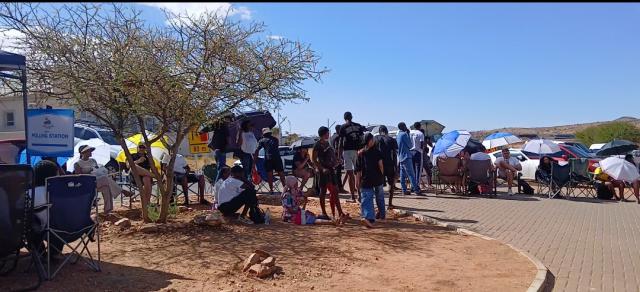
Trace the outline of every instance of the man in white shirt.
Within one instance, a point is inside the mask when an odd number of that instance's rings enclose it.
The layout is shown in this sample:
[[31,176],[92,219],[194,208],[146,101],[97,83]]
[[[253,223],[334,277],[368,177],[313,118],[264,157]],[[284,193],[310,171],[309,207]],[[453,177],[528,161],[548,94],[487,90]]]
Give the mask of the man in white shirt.
[[413,123],[414,129],[410,130],[409,134],[412,145],[410,150],[412,157],[415,179],[417,183],[421,182],[421,177],[423,166],[423,159],[424,143],[425,137],[421,130],[421,124],[418,122]]
[[510,196],[513,195],[512,189],[513,183],[514,178],[517,178],[517,172],[523,170],[519,160],[515,157],[511,157],[508,149],[501,149],[502,157],[498,157],[495,162],[495,165],[498,170],[498,176],[501,178],[506,180],[508,184],[508,193]]
[[220,188],[226,179],[229,178],[230,174],[230,168],[226,166],[225,166],[221,168],[221,173],[222,174],[218,175],[218,179],[215,183],[214,186],[214,203],[218,205],[219,205],[219,199],[218,197]]
[[[188,200],[189,190],[189,183],[198,183],[198,192],[199,200],[200,204],[209,205],[210,203],[204,199],[205,179],[204,175],[197,175],[191,171],[187,162],[183,155],[177,154],[174,163],[173,169],[176,182],[182,185],[183,192],[185,196],[185,200],[184,204],[185,206],[189,204],[189,198]],[[170,155],[164,153],[162,159],[162,167],[166,172],[166,168],[170,161]]]
[[256,208],[258,204],[255,190],[252,184],[244,176],[244,171],[242,167],[238,166],[231,167],[231,176],[223,181],[217,193],[218,210],[226,217],[233,216],[237,210],[244,206],[241,217],[245,217],[249,209]]

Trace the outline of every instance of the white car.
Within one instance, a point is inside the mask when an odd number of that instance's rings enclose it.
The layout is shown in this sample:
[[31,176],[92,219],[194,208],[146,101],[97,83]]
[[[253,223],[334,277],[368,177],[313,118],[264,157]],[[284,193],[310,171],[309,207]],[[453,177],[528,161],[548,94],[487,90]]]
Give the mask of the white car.
[[[293,167],[293,157],[295,153],[290,147],[291,146],[279,146],[279,151],[282,161],[285,172],[291,171]],[[264,158],[264,149],[261,149],[258,153],[258,157],[260,158]],[[237,165],[242,166],[241,162],[239,159],[234,161],[234,165]]]
[[[509,149],[511,157],[516,157],[520,161],[522,168],[522,178],[528,180],[535,180],[535,173],[539,164],[539,159],[534,159],[530,158],[526,155],[519,149]],[[500,150],[490,153],[490,158],[491,156],[492,163],[495,163],[497,157],[502,157],[502,154]]]

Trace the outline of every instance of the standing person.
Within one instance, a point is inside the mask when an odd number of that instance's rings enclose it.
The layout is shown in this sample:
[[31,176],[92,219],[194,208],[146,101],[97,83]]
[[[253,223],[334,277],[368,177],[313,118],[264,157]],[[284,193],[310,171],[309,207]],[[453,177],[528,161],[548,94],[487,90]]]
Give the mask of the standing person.
[[237,139],[237,145],[240,145],[241,151],[241,156],[240,158],[242,166],[245,172],[245,175],[250,181],[251,177],[251,172],[253,168],[254,163],[253,159],[253,155],[258,146],[257,140],[253,132],[253,124],[248,120],[246,120],[241,123],[241,131],[238,132]]
[[[339,193],[347,193],[347,192],[344,188],[345,181],[342,180],[342,175],[343,165],[342,161],[339,160],[339,156],[336,150],[337,160],[338,158],[338,164],[336,168],[335,169],[339,189]],[[334,149],[338,149],[339,135],[341,127],[341,125],[336,125],[335,128],[335,133],[331,136],[330,140],[330,144],[333,148]],[[347,177],[344,178],[347,179]]]
[[285,180],[284,175],[284,169],[281,157],[279,151],[279,143],[278,139],[272,136],[272,130],[269,128],[262,128],[263,137],[258,141],[258,146],[254,153],[254,161],[257,160],[258,154],[261,149],[264,149],[264,167],[267,173],[267,177],[271,195],[275,194],[274,193],[273,188],[273,172],[275,171],[278,175],[283,186],[284,187]]
[[410,130],[409,134],[412,144],[410,151],[411,152],[414,171],[417,183],[421,183],[421,177],[423,165],[422,166],[423,161],[424,135],[421,130],[421,126],[420,122],[415,122],[413,125],[414,129]]
[[[362,217],[361,222],[365,227],[371,228],[376,219],[385,219],[384,193],[383,189],[384,179],[384,174],[383,155],[375,146],[374,136],[369,133],[365,135],[365,146],[364,151],[359,152],[356,164],[355,170],[357,174],[359,185],[361,188],[361,211]],[[377,216],[374,211],[374,195],[378,211]]]
[[[97,190],[102,194],[104,201],[104,213],[107,214],[113,210],[113,199],[122,193],[124,195],[129,197],[132,195],[131,192],[124,190],[113,180],[108,175],[96,175]],[[90,147],[86,145],[79,146],[80,159],[73,164],[73,174],[92,174],[95,170],[99,168],[97,161],[91,157],[92,153],[95,149],[94,147]]]
[[320,189],[319,197],[320,199],[321,214],[317,219],[329,219],[326,212],[325,203],[325,196],[328,189],[329,192],[329,198],[332,214],[335,219],[335,209],[337,208],[339,218],[336,222],[341,223],[345,221],[348,215],[343,214],[338,196],[337,183],[335,172],[335,168],[338,162],[333,148],[328,141],[329,137],[329,129],[323,126],[319,128],[318,133],[320,140],[315,143],[312,151],[313,161],[316,168],[316,172],[318,179],[318,185]]
[[410,193],[407,189],[406,184],[406,180],[408,177],[411,184],[412,189],[416,195],[421,195],[421,191],[413,169],[414,165],[412,160],[412,156],[410,150],[412,146],[411,140],[409,136],[409,130],[404,122],[400,122],[398,125],[399,130],[396,138],[398,146],[398,159],[400,174],[400,180],[402,191],[405,195],[410,195]]
[[359,124],[352,121],[352,114],[349,112],[345,112],[344,117],[345,123],[341,126],[339,134],[338,150],[339,160],[344,161],[344,167],[349,184],[351,197],[351,202],[356,202],[355,191],[360,188],[355,181],[354,172],[355,163],[357,158],[357,151],[363,148],[363,144],[364,132],[366,128]]
[[[425,135],[425,140],[423,150],[423,168],[427,176],[427,188],[433,188],[432,183],[432,173],[433,165],[431,161],[430,154],[430,152],[433,147],[431,137]],[[420,129],[423,133],[424,135],[424,129]]]
[[226,157],[228,142],[229,133],[228,126],[232,119],[232,115],[227,114],[220,120],[211,125],[204,128],[200,131],[200,135],[201,134],[213,131],[213,136],[208,146],[213,152],[216,163],[217,172],[216,177],[216,181],[220,174],[223,167],[226,166]]
[[383,125],[379,127],[379,135],[375,137],[375,143],[379,152],[381,153],[383,159],[384,173],[384,178],[386,178],[386,182],[389,186],[389,201],[388,208],[391,209],[394,207],[392,203],[393,196],[395,189],[395,184],[398,172],[397,169],[397,152],[398,148],[397,141],[388,135],[388,130],[386,126]]
[[505,148],[501,152],[503,157],[498,157],[495,161],[495,165],[498,170],[498,176],[503,179],[507,181],[508,185],[508,195],[512,197],[513,193],[512,188],[514,179],[517,179],[517,172],[522,170],[522,167],[518,159],[510,156],[509,150]]

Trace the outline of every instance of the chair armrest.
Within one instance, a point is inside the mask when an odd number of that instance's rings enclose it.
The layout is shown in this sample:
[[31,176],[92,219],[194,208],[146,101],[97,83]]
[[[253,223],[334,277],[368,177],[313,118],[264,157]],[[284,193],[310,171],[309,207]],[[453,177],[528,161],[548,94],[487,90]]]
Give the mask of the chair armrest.
[[43,205],[34,206],[33,210],[35,211],[33,212],[38,212],[43,211],[49,208],[51,208],[52,204],[41,204]]

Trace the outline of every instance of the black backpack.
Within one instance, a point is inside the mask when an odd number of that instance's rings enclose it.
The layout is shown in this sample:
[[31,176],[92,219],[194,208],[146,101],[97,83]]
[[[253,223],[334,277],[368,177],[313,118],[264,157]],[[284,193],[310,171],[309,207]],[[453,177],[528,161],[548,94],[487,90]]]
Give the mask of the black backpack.
[[345,128],[346,140],[350,143],[357,144],[359,149],[364,147],[364,135],[363,126],[357,123],[352,122]]
[[265,222],[265,214],[263,210],[256,206],[249,209],[249,219],[255,224],[264,224]]
[[613,194],[609,188],[603,183],[597,183],[596,186],[596,190],[597,198],[603,200],[610,200],[613,198]]

